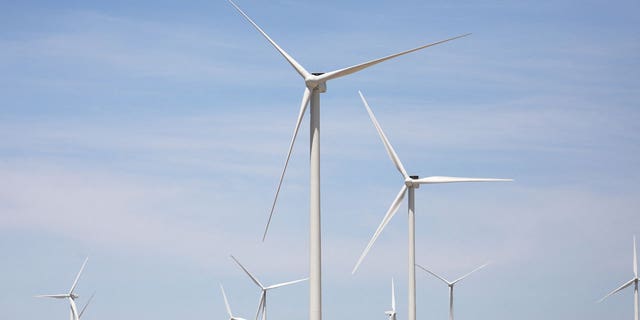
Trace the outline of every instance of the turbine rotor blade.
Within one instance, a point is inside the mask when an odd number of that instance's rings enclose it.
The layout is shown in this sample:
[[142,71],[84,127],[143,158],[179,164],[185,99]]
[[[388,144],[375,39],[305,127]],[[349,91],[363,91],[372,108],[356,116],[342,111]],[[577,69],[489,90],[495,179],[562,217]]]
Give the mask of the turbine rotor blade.
[[77,309],[76,305],[73,299],[72,298],[68,298],[68,299],[70,303],[71,310],[72,316],[74,320],[79,320]]
[[392,302],[392,312],[395,313],[396,311],[396,305],[395,294],[395,290],[394,281],[392,277],[391,284]]
[[452,284],[451,282],[433,272],[418,264],[416,264],[416,266],[430,274],[442,281],[449,286]]
[[472,182],[509,182],[514,180],[512,179],[508,179],[486,178],[474,178],[458,177],[436,176],[427,177],[413,180],[415,182],[421,184],[432,184],[449,183]]
[[618,288],[614,290],[599,300],[597,301],[600,302],[601,302],[610,296],[626,288],[635,283],[635,278],[631,280],[622,285]]
[[76,277],[73,283],[69,292],[69,294],[72,294],[74,291],[76,287],[80,277],[83,271],[88,260],[88,256],[84,261],[81,268]]
[[409,177],[398,156],[385,134],[376,118],[374,114],[361,91],[358,92],[370,117],[382,141],[389,156],[394,164],[398,170],[403,176],[406,180]]
[[57,294],[53,295],[37,295],[33,297],[40,298],[47,298],[64,299],[68,298],[71,296],[68,294]]
[[637,255],[636,242],[636,238],[634,234],[633,239],[633,266],[634,274],[635,278],[638,278],[638,266]]
[[310,100],[311,91],[307,88],[305,88],[298,116],[288,151],[286,159],[283,170],[281,174],[280,178],[274,199],[269,216],[263,235],[262,241],[264,242],[266,237],[275,208],[280,190],[283,182],[284,177],[292,152],[293,147],[296,140],[299,129],[303,118]]
[[78,318],[81,318],[87,308],[91,302],[95,295],[95,291],[90,297],[87,302],[84,306],[80,312],[78,316]]
[[264,302],[266,294],[266,291],[263,290],[260,297],[258,309],[256,315],[256,320],[260,320],[259,318],[260,314],[264,312]]
[[352,271],[352,274],[356,274],[355,273],[364,259],[383,230],[395,214],[399,208],[407,190],[407,186],[403,185],[384,217],[374,234],[361,255]]
[[460,281],[474,273],[479,270],[485,267],[490,263],[488,262],[480,266],[468,273],[457,279],[452,282],[452,284],[454,284]]
[[369,67],[388,60],[410,53],[423,49],[450,41],[470,35],[470,33],[467,34],[461,35],[447,39],[425,45],[412,49],[370,61],[349,67],[334,71],[326,73],[320,76],[319,75],[320,81],[326,81],[344,76],[360,71]]
[[233,255],[229,255],[243,271],[251,278],[254,283],[262,289],[264,289],[264,286],[259,282],[257,278],[252,275]]
[[250,23],[253,25],[255,29],[261,33],[270,43],[287,61],[301,76],[305,79],[311,75],[307,70],[285,51],[260,28],[251,18],[232,1],[228,0],[233,7]]
[[221,283],[220,286],[224,301],[227,312],[230,318],[233,319],[233,317],[230,306],[229,305],[228,300],[223,287]]
[[268,290],[277,288],[290,285],[308,280],[310,278],[303,278],[305,279],[301,279],[277,284],[266,287],[265,290]]

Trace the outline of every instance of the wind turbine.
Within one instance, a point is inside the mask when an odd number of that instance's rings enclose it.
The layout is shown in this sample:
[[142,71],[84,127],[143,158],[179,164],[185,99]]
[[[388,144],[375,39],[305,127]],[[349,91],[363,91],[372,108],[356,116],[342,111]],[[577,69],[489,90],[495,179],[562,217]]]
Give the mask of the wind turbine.
[[297,283],[308,280],[308,278],[301,279],[282,283],[277,284],[268,286],[265,286],[254,276],[232,255],[230,256],[236,263],[251,279],[261,290],[260,299],[256,316],[256,320],[258,320],[261,313],[262,313],[262,320],[266,320],[267,291],[273,289]]
[[388,311],[385,312],[385,313],[389,318],[389,320],[396,320],[396,309],[395,292],[395,288],[393,279],[392,277],[391,284],[391,304],[392,310]]
[[423,184],[457,183],[462,182],[487,182],[512,181],[512,179],[473,178],[435,176],[420,178],[417,176],[409,176],[385,134],[368,104],[363,94],[359,92],[360,96],[367,111],[383,143],[390,158],[404,179],[404,183],[382,220],[354,267],[352,273],[356,272],[364,259],[383,230],[393,217],[397,211],[406,193],[408,192],[409,243],[408,264],[409,273],[408,290],[408,300],[409,314],[415,316],[416,304],[415,258],[415,207],[414,194],[415,190]]
[[[69,302],[71,311],[70,316],[70,320],[79,320],[80,316],[76,307],[75,300],[80,297],[74,293],[77,286],[79,279],[88,260],[88,258],[86,258],[83,263],[68,293],[63,294],[45,295],[39,295],[35,297],[42,298],[67,299]],[[83,312],[86,307],[83,308]]]
[[246,319],[238,317],[236,317],[233,315],[230,307],[222,284],[220,284],[220,286],[224,300],[225,306],[230,319],[228,320],[246,320]]
[[638,283],[640,280],[638,276],[638,266],[637,257],[636,242],[636,238],[634,235],[633,240],[633,266],[634,278],[625,283],[618,288],[614,290],[599,300],[598,302],[601,302],[610,296],[634,284],[634,319],[637,320],[639,319],[638,296]]
[[[263,237],[263,242],[266,236],[291,154],[300,126],[308,105],[310,104],[310,233],[309,274],[310,284],[309,309],[310,320],[321,320],[321,234],[320,211],[320,93],[326,92],[326,82],[335,79],[357,72],[377,64],[403,55],[466,36],[467,34],[424,45],[419,47],[348,67],[324,73],[313,73],[308,71],[273,40],[246,14],[232,1],[228,0],[233,7],[276,49],[304,80],[305,87],[296,123],[283,169],[280,178]],[[415,320],[415,313],[410,312],[409,320]]]
[[448,286],[449,290],[449,319],[452,320],[454,319],[453,306],[453,293],[454,285],[465,278],[477,271],[485,267],[489,263],[485,263],[472,271],[461,277],[451,282],[429,270],[419,265],[416,265],[420,268],[434,276],[444,282]]

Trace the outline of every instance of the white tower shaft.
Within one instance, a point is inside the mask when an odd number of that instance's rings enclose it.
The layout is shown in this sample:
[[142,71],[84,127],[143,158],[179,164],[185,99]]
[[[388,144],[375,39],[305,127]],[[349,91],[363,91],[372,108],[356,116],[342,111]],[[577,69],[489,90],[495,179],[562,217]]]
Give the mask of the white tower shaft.
[[324,85],[312,89],[310,104],[310,234],[309,279],[310,283],[309,306],[309,320],[322,320],[321,271],[321,223],[320,200],[320,93],[324,91]]
[[415,198],[414,200],[415,192],[415,187],[408,187],[408,216],[409,238],[409,243],[408,264],[409,268],[408,273],[408,320],[416,320],[416,288],[415,265]]

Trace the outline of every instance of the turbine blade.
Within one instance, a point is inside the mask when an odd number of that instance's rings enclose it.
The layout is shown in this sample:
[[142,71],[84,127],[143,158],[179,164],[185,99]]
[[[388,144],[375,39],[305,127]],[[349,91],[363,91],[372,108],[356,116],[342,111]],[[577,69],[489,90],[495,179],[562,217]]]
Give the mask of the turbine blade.
[[407,189],[407,185],[403,185],[400,191],[397,195],[374,234],[361,255],[352,271],[352,274],[356,274],[355,273],[373,245],[378,237],[397,211],[405,195]]
[[392,302],[392,312],[395,313],[396,311],[396,305],[395,294],[395,290],[394,281],[392,277],[391,284]]
[[416,266],[432,275],[437,278],[444,282],[445,284],[449,285],[453,284],[451,282],[433,272],[418,264],[416,264]]
[[228,300],[223,287],[221,283],[220,286],[224,301],[227,312],[230,318],[233,319],[233,317],[230,306],[229,305]]
[[388,60],[410,53],[423,49],[450,41],[470,35],[470,33],[432,43],[425,45],[412,49],[391,55],[381,58],[356,65],[338,70],[326,73],[320,76],[320,81],[326,81],[344,76],[360,71],[369,67]]
[[76,305],[73,299],[71,298],[69,298],[70,305],[71,309],[72,317],[74,320],[79,320],[77,309]]
[[452,282],[454,284],[460,281],[474,273],[479,270],[485,267],[490,263],[488,262],[480,266],[468,273]]
[[80,312],[78,317],[81,318],[87,308],[91,302],[95,295],[95,291],[90,297],[87,302],[84,306]]
[[309,89],[305,88],[298,116],[288,151],[286,159],[283,170],[281,174],[280,178],[274,199],[270,212],[268,220],[263,235],[262,241],[264,242],[268,231],[278,197],[286,171],[292,152],[293,147],[299,130],[300,126],[308,105],[311,93]]
[[260,297],[258,309],[256,315],[256,320],[259,320],[259,317],[262,312],[264,312],[264,309],[263,309],[266,292],[264,291],[263,290]]
[[633,239],[633,266],[634,274],[635,278],[638,278],[638,268],[637,255],[636,242],[636,238],[634,234]]
[[421,184],[431,184],[448,183],[471,182],[509,182],[514,180],[512,179],[508,179],[486,178],[474,178],[458,177],[436,176],[432,176],[414,180],[414,182]]
[[233,255],[230,255],[230,256],[236,263],[252,280],[256,285],[263,289],[264,289],[264,286],[259,282],[257,278],[252,275]]
[[359,90],[359,94],[370,117],[382,141],[389,156],[394,164],[398,170],[403,176],[405,179],[409,178],[407,173],[395,151],[382,129],[374,114],[368,104],[363,94]]
[[605,296],[596,302],[601,302],[610,296],[626,288],[635,283],[635,278],[631,280],[622,285]]
[[287,61],[301,76],[305,79],[311,75],[307,70],[285,51],[274,41],[243,11],[232,1],[228,0],[233,7],[249,22],[253,25],[255,29],[261,33],[270,43]]
[[69,294],[72,294],[74,291],[76,287],[80,277],[83,271],[88,260],[88,256],[84,261],[81,268],[76,277],[73,283],[69,292]]
[[37,295],[33,297],[40,298],[47,298],[64,299],[68,298],[71,296],[68,294],[57,294],[53,295]]
[[268,290],[273,289],[285,286],[290,285],[308,280],[310,278],[303,278],[305,279],[301,279],[277,284],[269,286],[264,289]]

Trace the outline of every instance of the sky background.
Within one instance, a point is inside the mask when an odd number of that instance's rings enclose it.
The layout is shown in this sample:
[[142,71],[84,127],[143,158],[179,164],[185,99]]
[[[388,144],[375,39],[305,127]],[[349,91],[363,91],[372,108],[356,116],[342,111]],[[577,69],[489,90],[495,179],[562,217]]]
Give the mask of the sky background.
[[[402,184],[356,93],[362,90],[410,174],[515,178],[511,183],[424,186],[416,190],[417,262],[452,280],[489,260],[491,265],[456,286],[456,319],[631,319],[633,293],[630,288],[597,305],[596,300],[632,278],[632,236],[640,233],[640,29],[638,1],[266,1],[244,0],[237,2],[276,41],[311,72],[330,71],[467,32],[474,35],[390,61],[330,83],[322,97],[323,314],[325,319],[383,319],[390,306],[389,279],[396,278],[399,319],[406,319],[407,228],[405,203],[385,230],[355,276],[351,269]],[[69,319],[67,302],[32,298],[37,294],[65,293],[86,256],[90,258],[77,290],[80,306],[94,290],[98,293],[82,319],[226,319],[219,283],[224,284],[234,313],[250,320],[254,318],[260,292],[227,256],[233,254],[264,283],[272,284],[308,276],[308,122],[304,120],[266,243],[260,241],[302,96],[303,83],[293,68],[225,1],[159,1],[0,1],[0,303],[0,319]],[[269,319],[307,319],[308,283],[270,291],[268,309]],[[418,319],[446,319],[448,310],[446,285],[417,270]]]

